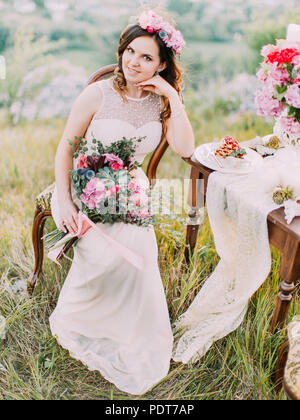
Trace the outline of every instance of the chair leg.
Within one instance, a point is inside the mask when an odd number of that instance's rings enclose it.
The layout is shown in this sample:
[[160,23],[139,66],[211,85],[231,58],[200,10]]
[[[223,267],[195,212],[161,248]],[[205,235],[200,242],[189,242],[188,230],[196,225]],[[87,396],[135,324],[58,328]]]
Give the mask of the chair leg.
[[43,259],[44,254],[43,241],[43,234],[45,222],[47,218],[52,216],[51,211],[44,211],[37,207],[36,210],[33,223],[32,236],[33,245],[35,257],[35,264],[33,272],[27,282],[27,289],[29,294],[32,295],[37,279],[42,269]]
[[[190,257],[192,257],[194,252],[195,245],[196,245],[198,229],[199,229],[199,225],[192,225],[192,224],[187,226],[186,233],[186,243],[184,255],[186,264],[189,264],[190,261]],[[190,219],[194,218],[190,216]]]
[[277,358],[275,377],[275,382],[276,392],[279,393],[282,387],[283,382],[284,370],[286,364],[289,348],[289,344],[287,340],[286,340],[279,350],[278,359]]
[[271,333],[274,333],[276,329],[282,329],[286,320],[289,308],[291,302],[293,297],[293,293],[295,289],[295,283],[290,281],[283,281],[280,286],[280,290],[277,296],[276,303],[270,330],[271,330]]
[[198,214],[199,208],[204,206],[205,202],[204,197],[204,186],[203,179],[202,175],[198,169],[192,166],[190,177],[189,187],[188,194],[188,205],[190,209],[189,214],[189,218],[188,223],[186,229],[186,236],[185,252],[184,254],[185,258],[185,262],[188,266],[190,259],[193,255],[196,244],[199,225]]

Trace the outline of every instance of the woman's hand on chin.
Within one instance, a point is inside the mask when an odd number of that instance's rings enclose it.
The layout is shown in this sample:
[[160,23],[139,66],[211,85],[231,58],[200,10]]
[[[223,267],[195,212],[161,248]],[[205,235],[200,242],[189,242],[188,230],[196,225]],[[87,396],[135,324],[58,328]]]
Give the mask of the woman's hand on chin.
[[177,91],[164,79],[161,76],[157,75],[155,76],[142,82],[137,83],[136,86],[140,89],[144,89],[142,90],[153,92],[161,96],[165,96],[165,97],[169,98],[174,95],[178,95]]

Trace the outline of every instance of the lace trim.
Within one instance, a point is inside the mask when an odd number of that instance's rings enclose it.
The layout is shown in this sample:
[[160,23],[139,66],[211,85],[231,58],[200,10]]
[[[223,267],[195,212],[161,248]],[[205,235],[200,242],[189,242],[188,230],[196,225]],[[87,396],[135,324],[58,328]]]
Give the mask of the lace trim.
[[100,82],[95,82],[102,92],[103,96],[103,103],[99,110],[93,116],[92,120],[105,119],[116,119],[128,122],[136,128],[139,128],[148,123],[153,122],[161,122],[162,101],[160,96],[151,92],[145,98],[137,99],[128,97],[128,103],[125,103],[119,94],[111,85],[111,78]]
[[207,208],[210,224],[213,232],[217,252],[220,257],[220,261],[213,273],[209,276],[187,311],[178,318],[173,326],[174,332],[180,337],[174,346],[173,359],[184,363],[193,362],[200,359],[213,343],[237,328],[241,323],[247,308],[248,301],[256,290],[260,287],[267,277],[271,267],[271,258],[267,224],[267,217],[268,213],[278,207],[271,199],[272,188],[278,184],[294,186],[297,191],[296,182],[300,176],[298,152],[294,150],[284,149],[278,152],[272,157],[266,158],[262,165],[248,175],[238,176],[231,174],[224,174],[216,172],[210,175],[207,188]]

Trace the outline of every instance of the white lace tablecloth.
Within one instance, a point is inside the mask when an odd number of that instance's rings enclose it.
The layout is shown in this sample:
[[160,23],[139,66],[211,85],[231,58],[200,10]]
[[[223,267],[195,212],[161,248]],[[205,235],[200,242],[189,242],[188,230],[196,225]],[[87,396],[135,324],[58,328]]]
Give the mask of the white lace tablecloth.
[[220,261],[214,271],[205,283],[187,311],[178,318],[173,327],[176,336],[181,338],[176,340],[173,352],[173,359],[184,363],[197,360],[204,355],[211,345],[237,328],[241,323],[246,312],[248,302],[253,293],[259,288],[268,276],[271,266],[271,256],[268,236],[267,219],[268,213],[279,207],[272,201],[272,192],[275,187],[280,184],[284,186],[289,185],[294,188],[295,196],[300,198],[300,151],[293,148],[287,148],[278,151],[274,156],[265,158],[263,164],[250,174],[242,175],[223,174],[216,171],[209,176],[207,192],[207,211],[215,242],[217,252],[220,257]]

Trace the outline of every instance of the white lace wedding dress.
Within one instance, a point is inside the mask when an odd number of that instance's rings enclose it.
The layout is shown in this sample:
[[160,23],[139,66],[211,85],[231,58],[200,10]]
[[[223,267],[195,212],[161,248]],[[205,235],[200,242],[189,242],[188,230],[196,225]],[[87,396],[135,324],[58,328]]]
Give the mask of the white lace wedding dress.
[[[139,270],[118,254],[111,244],[95,230],[91,228],[78,242],[74,249],[74,257],[71,268],[62,288],[56,308],[50,318],[51,333],[57,336],[58,342],[69,351],[71,356],[81,361],[91,370],[97,370],[109,381],[113,383],[122,391],[137,395],[142,394],[167,375],[172,352],[173,338],[165,296],[157,260],[158,254],[155,233],[152,225],[148,228],[121,223],[99,225],[105,233],[143,258],[143,271]],[[124,103],[121,97],[113,88],[112,79],[96,82],[103,94],[104,103],[94,116],[84,136],[91,147],[93,138],[100,139],[106,146],[119,139],[146,136],[138,145],[135,158],[140,162],[157,147],[161,137],[162,125],[160,121],[161,97],[153,93],[142,99],[127,98],[129,103]],[[56,191],[54,191],[52,202],[52,213],[57,226],[60,220]],[[135,172],[136,177],[149,185],[148,180],[142,169],[138,168]],[[80,203],[72,189],[72,198],[80,209]]]

